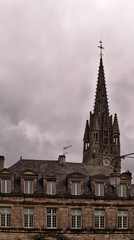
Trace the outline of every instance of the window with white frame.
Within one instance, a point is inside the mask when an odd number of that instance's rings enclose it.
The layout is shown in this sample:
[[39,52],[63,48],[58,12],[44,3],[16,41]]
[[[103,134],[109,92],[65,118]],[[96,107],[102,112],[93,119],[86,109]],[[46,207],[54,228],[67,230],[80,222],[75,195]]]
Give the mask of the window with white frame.
[[33,194],[33,180],[24,180],[24,193],[27,194]]
[[9,179],[1,179],[1,192],[4,193],[10,193],[11,191],[11,180]]
[[23,217],[24,221],[24,228],[33,228],[34,226],[34,209],[32,208],[24,208],[23,211],[24,219]]
[[47,208],[47,228],[57,228],[57,209],[55,208]]
[[81,182],[73,181],[72,182],[72,195],[81,195]]
[[122,210],[124,211],[120,210],[118,212],[118,228],[121,229],[127,229],[128,227],[128,211],[124,210],[126,211]]
[[6,228],[11,227],[11,208],[10,207],[6,207],[4,208],[0,208],[0,225],[1,227],[5,227]]
[[95,183],[95,195],[98,196],[104,196],[104,183],[101,183],[97,182],[99,183]]
[[72,209],[71,212],[71,228],[76,229],[80,229],[82,226],[82,213],[81,209]]
[[103,210],[95,210],[95,228],[100,229],[104,229],[105,227],[105,211]]
[[126,197],[126,192],[127,194],[126,188],[126,184],[125,183],[121,183],[118,187],[118,196],[121,197]]
[[56,194],[56,181],[49,181],[48,179],[47,184],[47,194],[54,195]]

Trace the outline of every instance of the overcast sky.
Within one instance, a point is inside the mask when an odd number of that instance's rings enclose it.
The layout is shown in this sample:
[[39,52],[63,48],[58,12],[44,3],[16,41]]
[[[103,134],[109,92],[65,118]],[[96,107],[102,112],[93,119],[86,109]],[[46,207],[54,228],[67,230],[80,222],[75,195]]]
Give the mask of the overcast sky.
[[[99,40],[102,39],[105,48],[104,55],[104,64],[109,103],[110,114],[117,113],[118,117],[121,135],[121,154],[134,152],[134,26],[134,0],[0,0],[0,155],[4,155],[6,159],[5,168],[16,162],[20,157],[36,159],[57,159],[59,154],[62,154],[64,146],[72,145],[67,156],[67,161],[78,162],[82,162],[82,155],[83,137],[86,119],[89,117],[89,112],[93,110],[95,92],[99,62]],[[123,170],[129,169],[134,172],[134,160],[130,159],[125,159],[123,163]]]

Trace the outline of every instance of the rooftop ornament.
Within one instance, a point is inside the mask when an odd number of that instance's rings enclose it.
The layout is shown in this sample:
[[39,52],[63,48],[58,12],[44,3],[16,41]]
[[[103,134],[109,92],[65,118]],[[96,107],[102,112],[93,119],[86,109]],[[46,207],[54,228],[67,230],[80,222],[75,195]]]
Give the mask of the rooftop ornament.
[[113,188],[117,188],[120,184],[120,173],[117,172],[117,162],[115,161],[114,160],[118,158],[121,159],[130,158],[134,158],[134,157],[131,156],[134,155],[134,153],[130,153],[128,154],[127,154],[113,158],[111,164],[113,165],[114,169],[113,173],[111,173],[109,178],[110,184]]

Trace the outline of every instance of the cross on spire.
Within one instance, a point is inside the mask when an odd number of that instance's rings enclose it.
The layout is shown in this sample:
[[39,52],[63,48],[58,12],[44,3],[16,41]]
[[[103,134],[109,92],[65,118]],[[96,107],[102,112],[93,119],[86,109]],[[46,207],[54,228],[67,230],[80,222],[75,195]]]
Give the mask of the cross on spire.
[[100,45],[100,46],[97,47],[100,48],[100,56],[102,59],[103,53],[102,55],[102,50],[105,49],[102,45],[102,41],[99,41]]

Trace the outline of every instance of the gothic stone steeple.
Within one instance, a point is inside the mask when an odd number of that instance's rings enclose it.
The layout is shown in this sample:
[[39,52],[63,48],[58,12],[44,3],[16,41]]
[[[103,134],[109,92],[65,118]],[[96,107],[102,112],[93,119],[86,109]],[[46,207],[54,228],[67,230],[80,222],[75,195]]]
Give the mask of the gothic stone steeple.
[[114,120],[113,122],[112,119],[112,115],[109,114],[109,110],[107,94],[105,79],[103,63],[102,55],[101,53],[100,61],[98,77],[97,84],[95,99],[95,101],[93,113],[91,111],[90,113],[90,117],[89,122],[87,119],[84,137],[83,142],[84,140],[83,155],[83,163],[88,164],[96,165],[103,164],[106,166],[110,167],[111,166],[111,162],[114,157],[116,162],[117,160],[117,170],[120,171],[120,164],[121,166],[119,155],[120,157],[120,135],[117,116],[115,113]]

